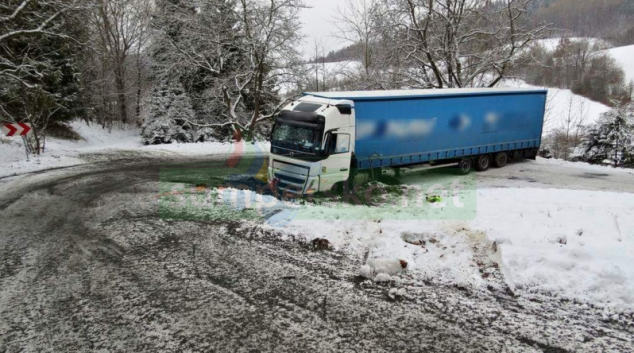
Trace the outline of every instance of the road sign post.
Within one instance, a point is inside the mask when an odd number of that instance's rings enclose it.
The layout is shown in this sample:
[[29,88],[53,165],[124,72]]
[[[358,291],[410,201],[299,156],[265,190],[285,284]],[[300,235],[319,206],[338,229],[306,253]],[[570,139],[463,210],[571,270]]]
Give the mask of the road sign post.
[[27,146],[26,138],[25,136],[31,132],[32,128],[31,124],[25,123],[0,123],[0,136],[5,135],[8,137],[21,136],[23,139],[27,160],[29,160],[29,152]]
[[23,123],[14,123],[12,124],[6,123],[0,125],[1,129],[5,135],[9,137],[14,136],[25,136],[30,133],[32,129],[31,124]]

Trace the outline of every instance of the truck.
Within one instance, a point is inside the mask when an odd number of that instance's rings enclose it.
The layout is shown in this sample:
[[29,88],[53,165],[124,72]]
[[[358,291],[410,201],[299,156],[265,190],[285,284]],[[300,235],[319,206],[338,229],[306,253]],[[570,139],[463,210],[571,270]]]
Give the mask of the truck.
[[330,92],[305,92],[303,96],[284,107],[277,116],[272,130],[270,156],[268,166],[268,180],[271,188],[292,195],[303,195],[335,190],[345,186],[353,189],[378,178],[384,169],[392,168],[398,177],[402,168],[431,168],[454,167],[458,173],[468,173],[472,170],[485,171],[491,167],[503,168],[511,158],[536,158],[540,147],[544,120],[547,90],[522,88],[469,88],[465,89],[442,89]]

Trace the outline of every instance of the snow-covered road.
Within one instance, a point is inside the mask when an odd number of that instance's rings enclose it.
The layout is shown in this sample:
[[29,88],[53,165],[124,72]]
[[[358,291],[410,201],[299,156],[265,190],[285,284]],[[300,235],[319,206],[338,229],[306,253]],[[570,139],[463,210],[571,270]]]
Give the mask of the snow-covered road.
[[[602,308],[578,301],[546,296],[532,297],[511,294],[493,263],[486,261],[488,248],[472,248],[490,275],[483,290],[417,279],[410,273],[389,282],[368,281],[358,275],[366,260],[340,251],[317,251],[303,238],[290,239],[284,228],[270,228],[254,221],[224,220],[179,220],[161,216],[158,203],[161,173],[174,166],[175,160],[156,157],[139,161],[128,159],[4,180],[0,187],[0,209],[3,221],[0,238],[0,351],[37,350],[45,348],[55,351],[75,350],[154,351],[162,350],[251,351],[455,351],[504,352],[633,351],[634,317],[629,313],[606,317]],[[613,190],[625,192],[634,190],[631,173],[594,171],[542,160],[519,163],[478,175],[479,183],[487,190],[524,189],[545,190],[584,188],[599,191]],[[185,160],[192,165],[177,167],[190,172],[201,167],[201,158]],[[223,158],[204,161],[204,168],[219,168],[226,163]]]

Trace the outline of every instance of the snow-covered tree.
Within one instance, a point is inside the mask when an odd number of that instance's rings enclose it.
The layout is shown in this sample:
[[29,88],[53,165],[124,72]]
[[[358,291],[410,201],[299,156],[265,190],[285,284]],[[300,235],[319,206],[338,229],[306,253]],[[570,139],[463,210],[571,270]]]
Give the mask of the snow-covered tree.
[[[505,0],[493,1],[471,0],[386,0],[366,9],[373,14],[377,31],[374,41],[381,41],[379,47],[385,52],[381,60],[383,76],[382,80],[397,88],[407,87],[440,88],[485,86],[494,87],[516,66],[521,65],[526,58],[522,54],[530,44],[544,35],[548,28],[544,25],[531,25],[528,20],[528,9],[536,0]],[[370,1],[353,1],[352,3],[366,4]],[[363,23],[364,16],[356,23]],[[347,26],[352,30],[356,26]]]
[[158,0],[155,25],[156,35],[153,46],[156,76],[168,73],[179,79],[189,94],[197,118],[191,122],[196,129],[214,129],[227,132],[240,139],[244,134],[251,135],[262,121],[269,119],[278,108],[279,98],[275,88],[294,72],[288,68],[300,63],[299,48],[300,28],[298,12],[304,6],[300,0],[212,0],[202,1]]
[[582,145],[585,150],[584,159],[593,164],[600,164],[609,163],[615,166],[634,167],[634,103],[623,106],[619,105],[614,109],[602,115],[597,123],[589,129]]
[[83,60],[84,48],[80,43],[84,38],[87,29],[81,25],[80,14],[86,9],[82,1],[62,0],[36,1],[31,0],[6,0],[0,3],[0,122],[28,122],[34,127],[32,135],[25,141],[32,152],[39,153],[42,147],[46,130],[50,123],[72,119],[82,115],[84,107],[81,100],[80,67]]
[[[93,0],[95,4],[90,17],[90,26],[92,33],[93,64],[91,73],[96,76],[95,84],[87,89],[93,94],[98,92],[95,104],[99,109],[98,120],[105,126],[111,127],[113,121],[120,121],[125,124],[133,121],[132,114],[137,118],[140,112],[139,101],[142,89],[141,79],[144,54],[144,47],[148,38],[149,12],[151,5],[151,0]],[[132,76],[136,72],[137,81],[133,83]],[[136,98],[136,105],[132,104],[132,98]],[[109,108],[116,105],[115,109]]]
[[180,82],[174,79],[164,78],[160,83],[155,86],[147,100],[144,113],[145,117],[145,122],[142,127],[142,135],[144,144],[160,144],[178,142],[194,142],[195,137],[191,121],[195,119],[195,115],[189,97]]
[[[154,15],[152,44],[150,48],[154,81],[161,84],[167,76],[171,82],[178,81],[189,97],[194,114],[189,120],[191,129],[196,131],[195,139],[204,141],[213,138],[215,130],[225,131],[226,115],[226,106],[223,88],[227,81],[238,82],[233,76],[234,70],[245,65],[245,59],[240,47],[241,38],[238,32],[237,4],[235,0],[186,1],[182,0],[157,0]],[[146,126],[154,118],[150,111],[144,114]]]
[[4,0],[0,5],[0,79],[16,81],[27,87],[32,87],[37,84],[32,81],[42,77],[46,68],[38,65],[46,65],[45,61],[39,61],[31,55],[12,57],[11,45],[12,41],[35,40],[46,37],[54,37],[69,41],[76,41],[69,29],[68,24],[71,19],[70,15],[85,8],[80,0],[56,0],[44,1],[22,0]]

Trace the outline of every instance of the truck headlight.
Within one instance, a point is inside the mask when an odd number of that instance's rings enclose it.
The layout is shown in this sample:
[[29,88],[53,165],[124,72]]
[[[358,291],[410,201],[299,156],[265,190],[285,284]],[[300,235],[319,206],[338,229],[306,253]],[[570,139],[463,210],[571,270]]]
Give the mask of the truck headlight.
[[[317,191],[315,187],[314,189],[313,186],[315,186],[316,183],[319,178],[320,177],[315,177],[317,178],[313,178],[309,183],[309,184],[306,189],[306,194],[312,194],[316,192]],[[317,184],[318,186],[318,183]]]

